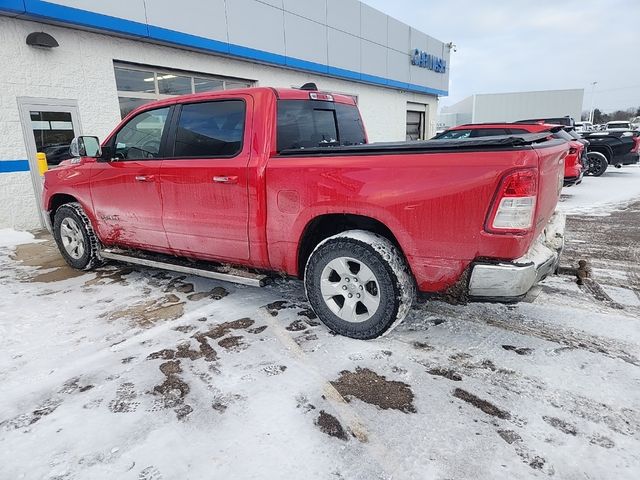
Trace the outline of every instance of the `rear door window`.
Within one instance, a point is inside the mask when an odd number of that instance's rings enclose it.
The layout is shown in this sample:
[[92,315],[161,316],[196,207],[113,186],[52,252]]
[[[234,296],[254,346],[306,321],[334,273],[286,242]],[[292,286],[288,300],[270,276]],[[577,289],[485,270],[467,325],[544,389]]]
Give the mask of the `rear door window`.
[[211,158],[219,157],[223,158],[235,156],[241,151],[245,120],[245,102],[241,100],[223,100],[182,105],[175,135],[174,158]]

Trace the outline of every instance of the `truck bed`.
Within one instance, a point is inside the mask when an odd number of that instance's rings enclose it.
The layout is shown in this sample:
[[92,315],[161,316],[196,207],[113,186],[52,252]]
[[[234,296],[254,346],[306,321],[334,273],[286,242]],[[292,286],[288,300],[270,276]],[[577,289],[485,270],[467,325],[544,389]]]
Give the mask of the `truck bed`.
[[[469,139],[416,141],[402,142],[384,142],[346,146],[327,146],[311,148],[289,149],[283,150],[278,154],[282,156],[335,156],[388,154],[411,153],[429,153],[457,151],[481,151],[510,150],[531,147],[543,143],[548,147],[549,132],[487,137]],[[562,140],[553,140],[557,143],[562,143]]]

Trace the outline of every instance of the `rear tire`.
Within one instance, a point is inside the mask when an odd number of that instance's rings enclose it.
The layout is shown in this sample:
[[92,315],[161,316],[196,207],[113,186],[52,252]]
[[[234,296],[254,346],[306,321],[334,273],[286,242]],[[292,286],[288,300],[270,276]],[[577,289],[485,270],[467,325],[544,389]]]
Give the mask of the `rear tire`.
[[588,152],[587,154],[589,162],[589,168],[587,173],[594,176],[600,176],[606,171],[609,164],[607,157],[603,154],[599,152]]
[[54,238],[61,253],[67,264],[76,269],[83,270],[89,270],[103,264],[99,256],[100,244],[98,239],[94,232],[89,219],[79,203],[74,202],[65,204],[58,208],[54,215],[53,230]]
[[350,230],[331,237],[320,243],[312,253],[306,265],[304,278],[306,294],[314,311],[325,325],[334,332],[354,339],[371,339],[389,332],[404,319],[409,311],[415,296],[415,283],[403,257],[396,247],[387,238],[362,230]]

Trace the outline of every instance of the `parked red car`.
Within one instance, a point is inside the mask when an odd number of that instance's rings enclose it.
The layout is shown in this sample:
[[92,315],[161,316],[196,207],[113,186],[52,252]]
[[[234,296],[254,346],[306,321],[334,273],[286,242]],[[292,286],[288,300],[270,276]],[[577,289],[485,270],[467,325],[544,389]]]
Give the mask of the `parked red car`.
[[564,175],[564,186],[571,186],[581,183],[585,169],[583,160],[584,144],[576,140],[563,130],[563,126],[540,123],[533,123],[529,124],[519,123],[485,123],[481,124],[469,124],[453,127],[437,135],[434,139],[450,139],[473,138],[531,133],[550,132],[554,137],[563,139],[569,143],[569,152],[565,158]]
[[254,285],[263,284],[262,271],[276,271],[304,279],[307,296],[318,317],[335,332],[363,340],[384,334],[407,315],[416,291],[446,293],[472,299],[509,301],[521,299],[537,281],[555,270],[563,243],[563,218],[554,214],[562,182],[562,164],[569,150],[566,143],[543,134],[522,134],[513,138],[368,144],[359,112],[351,97],[320,92],[312,85],[302,89],[251,88],[176,97],[145,105],[128,115],[100,147],[97,137],[77,137],[70,148],[75,157],[45,175],[43,202],[62,256],[74,268],[91,269],[104,260],[119,260]]

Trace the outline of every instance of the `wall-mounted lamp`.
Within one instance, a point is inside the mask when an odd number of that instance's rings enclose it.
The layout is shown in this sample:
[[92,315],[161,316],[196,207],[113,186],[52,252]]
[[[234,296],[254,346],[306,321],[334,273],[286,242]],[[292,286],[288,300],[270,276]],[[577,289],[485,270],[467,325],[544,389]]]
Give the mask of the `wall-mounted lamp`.
[[54,48],[60,46],[54,37],[44,32],[32,32],[27,36],[26,40],[26,44],[31,46],[45,48]]

